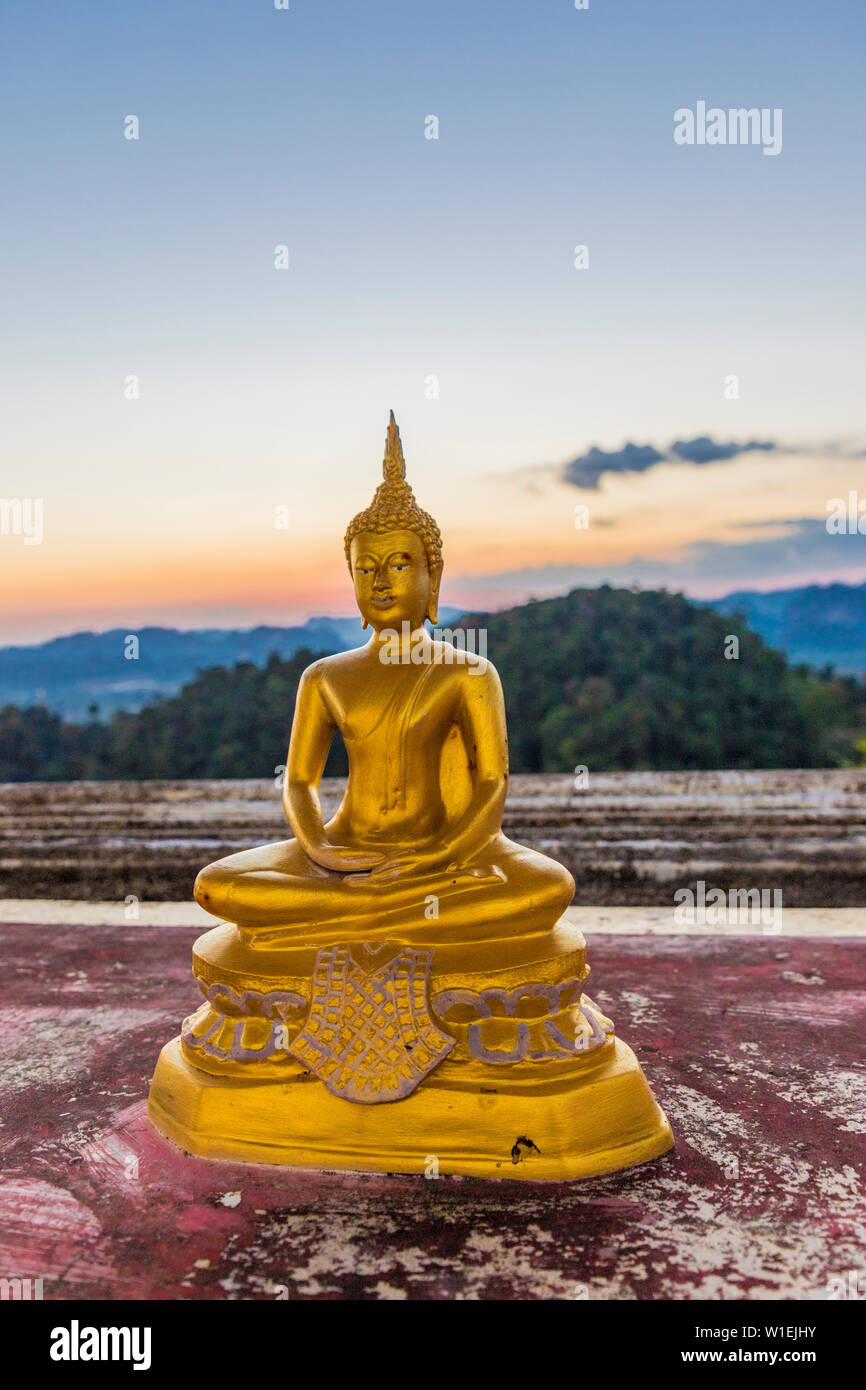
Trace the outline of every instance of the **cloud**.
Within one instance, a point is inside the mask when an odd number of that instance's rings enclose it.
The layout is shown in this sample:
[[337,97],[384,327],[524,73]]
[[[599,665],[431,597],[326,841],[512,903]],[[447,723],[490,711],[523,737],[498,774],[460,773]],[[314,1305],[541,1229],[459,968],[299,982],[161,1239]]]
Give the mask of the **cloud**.
[[627,443],[620,451],[603,451],[595,447],[565,465],[562,476],[563,480],[579,488],[597,489],[599,480],[605,473],[626,472],[643,472],[664,460],[666,456],[652,446]]
[[788,588],[801,583],[824,582],[836,579],[851,583],[866,580],[866,539],[863,535],[829,534],[825,520],[803,517],[761,522],[768,534],[730,542],[703,540],[663,559],[638,555],[627,561],[601,566],[541,566],[488,575],[463,576],[451,582],[451,590],[473,591],[473,606],[483,608],[485,591],[496,596],[496,606],[522,601],[529,594],[544,598],[577,587],[591,587],[605,582],[618,586],[666,587],[709,597],[744,588]]
[[696,466],[733,459],[742,454],[758,451],[771,452],[783,447],[778,442],[753,440],[743,443],[717,441],[708,436],[700,436],[690,440],[677,440],[662,451],[651,445],[639,445],[628,442],[620,450],[606,451],[594,447],[564,465],[561,475],[562,481],[584,490],[597,490],[600,480],[605,474],[624,473],[642,473],[661,463],[688,463]]
[[777,443],[770,441],[753,441],[743,444],[732,443],[724,444],[713,440],[707,436],[701,436],[689,441],[676,441],[670,447],[669,454],[696,465],[728,460],[745,453],[757,451],[774,451],[779,447]]

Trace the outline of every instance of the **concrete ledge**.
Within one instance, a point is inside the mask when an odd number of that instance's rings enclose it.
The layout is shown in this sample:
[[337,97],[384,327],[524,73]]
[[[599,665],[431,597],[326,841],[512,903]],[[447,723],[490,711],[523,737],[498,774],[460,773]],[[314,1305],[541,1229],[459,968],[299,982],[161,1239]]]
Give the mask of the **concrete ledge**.
[[[562,862],[575,875],[577,902],[588,907],[645,904],[668,909],[676,888],[703,880],[725,887],[745,885],[781,889],[786,907],[859,906],[866,901],[866,772],[866,768],[765,771],[590,773],[588,786],[576,790],[571,773],[512,776],[502,826],[510,838]],[[286,838],[289,832],[273,778],[261,780],[37,783],[0,786],[0,892],[2,896],[123,902],[130,894],[142,901],[186,902],[202,865],[253,845]],[[346,787],[340,779],[323,779],[320,790],[325,819],[335,812]]]
[[[673,907],[571,907],[565,915],[588,936],[606,935],[699,936],[723,939],[736,936],[845,938],[866,936],[866,908],[782,908],[780,930],[760,923],[740,922],[729,925],[682,925],[675,921]],[[142,902],[131,908],[122,903],[40,899],[0,899],[0,923],[69,926],[111,926],[190,927],[205,931],[216,924],[216,919],[192,902]]]

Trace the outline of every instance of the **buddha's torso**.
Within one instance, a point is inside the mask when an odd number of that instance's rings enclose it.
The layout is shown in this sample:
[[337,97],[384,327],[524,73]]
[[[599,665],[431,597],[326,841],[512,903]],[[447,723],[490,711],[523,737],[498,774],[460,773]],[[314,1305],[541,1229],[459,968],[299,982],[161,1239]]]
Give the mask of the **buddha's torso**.
[[449,803],[449,792],[441,777],[442,753],[447,741],[457,733],[464,682],[474,678],[466,661],[382,664],[373,648],[364,648],[327,659],[320,667],[321,694],[329,714],[344,740],[349,760],[348,787],[340,808],[328,828],[332,836],[350,844],[402,847],[434,834],[461,809]]

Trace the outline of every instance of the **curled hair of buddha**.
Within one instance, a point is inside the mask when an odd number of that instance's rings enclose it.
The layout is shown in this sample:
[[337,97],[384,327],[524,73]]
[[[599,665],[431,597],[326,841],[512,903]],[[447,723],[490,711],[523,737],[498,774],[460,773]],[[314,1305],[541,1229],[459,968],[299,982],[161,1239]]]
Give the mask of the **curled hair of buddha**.
[[392,409],[388,426],[383,464],[383,481],[377,488],[372,502],[368,508],[355,516],[347,528],[344,541],[346,558],[351,573],[351,541],[361,533],[383,534],[396,530],[408,530],[417,535],[423,543],[431,571],[442,562],[441,535],[437,524],[430,514],[419,507],[412,490],[405,477],[405,464],[399,431]]

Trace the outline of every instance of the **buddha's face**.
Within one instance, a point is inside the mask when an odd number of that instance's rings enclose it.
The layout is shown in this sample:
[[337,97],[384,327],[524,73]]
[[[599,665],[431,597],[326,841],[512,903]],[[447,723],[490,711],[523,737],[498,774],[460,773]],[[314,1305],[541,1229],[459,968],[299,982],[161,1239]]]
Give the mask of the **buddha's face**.
[[431,575],[424,543],[413,531],[396,530],[381,534],[362,532],[352,539],[350,553],[356,601],[363,618],[378,631],[385,629],[400,631],[402,622],[408,621],[413,628],[420,626],[428,614],[434,617],[439,575]]

